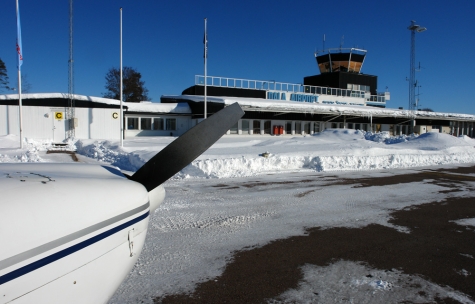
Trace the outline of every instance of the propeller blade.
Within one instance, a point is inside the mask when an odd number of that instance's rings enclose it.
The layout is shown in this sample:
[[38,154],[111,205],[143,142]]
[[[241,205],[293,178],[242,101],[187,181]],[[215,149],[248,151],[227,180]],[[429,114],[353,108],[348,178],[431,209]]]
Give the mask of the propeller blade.
[[207,118],[175,140],[154,156],[129,178],[145,186],[149,192],[167,180],[189,164],[212,145],[245,114],[237,102],[229,106]]

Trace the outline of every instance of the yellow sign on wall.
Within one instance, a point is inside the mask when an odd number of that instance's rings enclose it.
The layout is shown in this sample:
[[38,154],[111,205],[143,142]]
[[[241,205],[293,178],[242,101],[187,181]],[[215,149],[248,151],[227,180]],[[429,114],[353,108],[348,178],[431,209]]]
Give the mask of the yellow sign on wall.
[[59,120],[63,119],[63,113],[61,112],[55,112],[55,118]]
[[112,115],[113,119],[117,119],[119,116],[120,115],[116,112],[112,112],[114,113]]

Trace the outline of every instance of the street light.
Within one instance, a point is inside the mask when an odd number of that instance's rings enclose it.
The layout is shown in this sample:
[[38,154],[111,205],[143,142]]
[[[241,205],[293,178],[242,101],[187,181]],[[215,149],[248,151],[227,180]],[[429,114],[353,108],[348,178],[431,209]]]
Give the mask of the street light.
[[[416,25],[414,20],[412,19],[411,24],[408,28],[411,32],[411,41],[410,64],[410,68],[409,91],[409,110],[412,111],[415,109],[415,89],[416,85],[415,74],[415,32],[420,33],[426,31],[427,29],[418,25]],[[409,133],[413,133],[414,123],[414,116],[411,120],[411,124],[409,129]]]

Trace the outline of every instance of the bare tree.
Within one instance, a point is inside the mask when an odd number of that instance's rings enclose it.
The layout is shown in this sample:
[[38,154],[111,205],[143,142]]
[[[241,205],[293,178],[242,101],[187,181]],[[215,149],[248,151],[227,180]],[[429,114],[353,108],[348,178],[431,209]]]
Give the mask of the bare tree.
[[[144,87],[145,82],[141,80],[141,74],[133,68],[129,67],[123,67],[123,101],[128,102],[132,102],[149,101],[152,99],[148,97],[148,89]],[[107,89],[107,93],[103,93],[103,97],[107,98],[116,99],[120,99],[120,73],[119,69],[115,68],[111,68],[106,75],[106,83],[105,88]]]
[[21,77],[21,81],[22,93],[30,93],[31,91],[31,84],[28,80],[27,74],[23,74],[22,72]]

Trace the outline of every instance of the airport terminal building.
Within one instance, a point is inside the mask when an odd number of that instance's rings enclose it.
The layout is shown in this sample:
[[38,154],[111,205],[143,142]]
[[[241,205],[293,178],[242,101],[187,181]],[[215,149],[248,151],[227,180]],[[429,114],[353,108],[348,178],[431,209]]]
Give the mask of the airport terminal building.
[[[367,53],[364,49],[346,49],[330,49],[321,54],[314,54],[321,74],[303,78],[303,84],[299,84],[208,76],[195,76],[194,85],[184,90],[181,95],[162,96],[160,102],[123,103],[124,131],[120,132],[120,101],[97,97],[56,93],[22,94],[23,136],[28,138],[49,139],[59,143],[70,137],[81,139],[102,139],[119,140],[121,135],[125,138],[141,136],[179,136],[204,119],[205,99],[208,116],[227,106],[237,101],[246,113],[227,134],[246,135],[272,135],[277,136],[314,134],[330,128],[356,129],[375,132],[387,131],[392,135],[409,134],[412,130],[416,133],[437,132],[474,137],[475,115],[386,108],[386,103],[390,98],[389,92],[377,92],[377,76],[360,73]],[[0,135],[19,134],[19,107],[18,94],[0,95]]]

